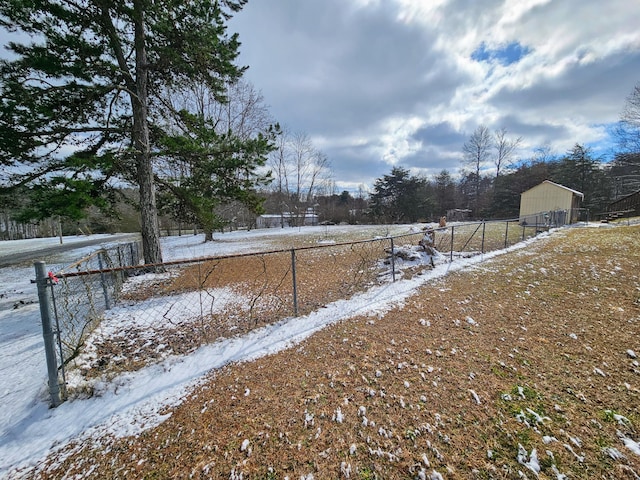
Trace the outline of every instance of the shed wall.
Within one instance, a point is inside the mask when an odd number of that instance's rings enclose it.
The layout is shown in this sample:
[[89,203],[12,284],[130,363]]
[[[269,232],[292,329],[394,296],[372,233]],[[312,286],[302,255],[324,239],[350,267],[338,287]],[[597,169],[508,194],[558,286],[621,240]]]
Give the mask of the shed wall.
[[543,183],[523,193],[521,197],[520,212],[520,218],[530,215],[542,212],[560,210],[570,210],[574,208],[573,200],[574,194],[568,190],[549,183]]

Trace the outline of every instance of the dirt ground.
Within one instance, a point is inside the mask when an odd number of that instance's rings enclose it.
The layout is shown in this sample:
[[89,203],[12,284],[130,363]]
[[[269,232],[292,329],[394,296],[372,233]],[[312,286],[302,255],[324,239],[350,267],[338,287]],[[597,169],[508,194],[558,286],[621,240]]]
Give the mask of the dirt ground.
[[380,317],[359,317],[328,327],[291,349],[250,362],[231,365],[210,374],[210,380],[173,409],[166,422],[133,438],[101,438],[90,444],[72,445],[49,458],[33,476],[37,478],[87,478],[362,479],[619,478],[640,479],[640,365],[635,354],[640,355],[640,226],[564,229],[523,249],[494,258],[420,288],[404,305]]

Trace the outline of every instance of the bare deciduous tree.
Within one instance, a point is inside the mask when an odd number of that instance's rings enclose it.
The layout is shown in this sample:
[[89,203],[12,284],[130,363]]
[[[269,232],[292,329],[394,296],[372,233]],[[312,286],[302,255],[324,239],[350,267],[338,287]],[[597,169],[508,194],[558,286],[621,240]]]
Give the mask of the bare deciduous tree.
[[627,98],[626,102],[620,117],[620,121],[616,130],[616,134],[619,148],[625,153],[636,153],[640,152],[640,83],[638,83]]
[[496,154],[494,161],[496,169],[496,173],[495,177],[498,178],[503,168],[507,166],[512,157],[514,152],[522,142],[522,136],[515,139],[508,139],[506,130],[504,127],[494,132],[494,146]]
[[284,132],[278,142],[276,150],[272,153],[270,162],[275,178],[274,185],[280,198],[281,226],[285,225],[285,214],[290,214],[294,222],[299,225],[304,224],[308,211],[313,205],[314,199],[318,189],[331,179],[330,162],[325,154],[315,148],[309,136],[305,133],[299,132],[291,134]]
[[473,191],[472,195],[474,199],[474,215],[478,214],[480,190],[481,168],[489,162],[492,144],[492,137],[488,128],[484,125],[479,125],[469,139],[463,146],[464,162],[473,168]]
[[276,141],[276,147],[270,156],[269,160],[269,164],[274,175],[274,179],[273,186],[276,193],[278,209],[280,216],[280,225],[283,229],[287,222],[285,215],[290,210],[288,206],[289,196],[289,174],[290,162],[289,139],[289,132],[284,128],[283,131]]
[[492,139],[489,129],[483,125],[479,125],[466,143],[464,143],[463,150],[465,163],[472,166],[474,172],[479,178],[482,165],[488,162],[490,155],[490,151],[492,144]]

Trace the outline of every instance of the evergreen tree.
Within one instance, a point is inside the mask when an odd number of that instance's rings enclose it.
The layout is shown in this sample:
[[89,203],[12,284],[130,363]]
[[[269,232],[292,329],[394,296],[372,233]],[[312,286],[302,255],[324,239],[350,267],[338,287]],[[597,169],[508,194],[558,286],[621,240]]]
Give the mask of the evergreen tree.
[[472,211],[472,217],[476,219],[487,218],[491,216],[492,191],[493,179],[488,176],[481,176],[479,178],[475,172],[462,171],[458,186],[457,194],[458,198],[457,202],[459,206]]
[[551,180],[555,182],[580,192],[584,194],[583,207],[588,209],[593,213],[600,213],[606,211],[607,204],[611,199],[611,184],[609,176],[599,160],[592,157],[591,149],[577,144],[567,154],[552,165],[551,172]]
[[435,176],[434,181],[434,210],[437,216],[441,216],[446,215],[447,211],[455,208],[455,204],[456,186],[450,173],[445,169]]
[[410,175],[409,171],[401,167],[393,167],[391,173],[376,180],[374,187],[374,191],[371,196],[369,207],[372,215],[377,221],[385,223],[392,223],[413,222],[430,217],[432,213],[432,202],[427,189],[428,183],[425,179]]
[[157,142],[163,147],[162,155],[170,163],[179,164],[182,175],[159,177],[158,182],[177,199],[179,206],[187,211],[203,229],[205,233],[205,241],[213,241],[213,232],[224,226],[225,221],[216,209],[222,205],[237,201],[257,213],[261,212],[262,197],[256,192],[256,186],[263,185],[269,181],[270,174],[258,173],[258,168],[265,165],[268,153],[273,150],[275,137],[278,133],[278,126],[272,127],[265,134],[259,133],[256,137],[242,138],[230,132],[219,134],[210,119],[184,111],[180,114],[182,129],[180,133],[163,135]]
[[271,178],[267,172],[259,173],[258,168],[264,166],[266,155],[275,148],[274,139],[281,132],[278,125],[269,125],[270,117],[261,97],[250,84],[241,81],[227,86],[227,98],[221,103],[205,85],[194,83],[184,91],[167,93],[163,100],[169,111],[161,128],[153,131],[152,136],[161,149],[159,155],[157,179],[163,209],[178,221],[185,219],[202,228],[205,234],[205,241],[211,241],[215,230],[261,212],[263,199],[255,190]]
[[116,182],[128,181],[138,186],[140,203],[144,258],[148,264],[162,261],[157,217],[153,165],[154,150],[150,135],[154,118],[161,117],[162,104],[154,100],[161,90],[195,80],[202,82],[223,102],[226,83],[240,77],[243,70],[235,65],[239,43],[236,35],[227,36],[224,21],[231,12],[239,10],[247,0],[208,1],[144,0],[80,0],[73,2],[58,0],[15,0],[0,3],[0,25],[9,31],[29,34],[30,43],[12,42],[7,46],[16,58],[0,62],[2,76],[0,110],[0,164],[12,167],[20,176],[7,179],[9,186],[40,185],[52,195],[74,193],[88,203],[99,197],[104,188]]
[[493,200],[491,208],[491,218],[516,218],[519,214],[520,202],[522,193],[550,178],[549,165],[545,162],[534,159],[529,162],[525,162],[514,171],[499,177],[495,179]]

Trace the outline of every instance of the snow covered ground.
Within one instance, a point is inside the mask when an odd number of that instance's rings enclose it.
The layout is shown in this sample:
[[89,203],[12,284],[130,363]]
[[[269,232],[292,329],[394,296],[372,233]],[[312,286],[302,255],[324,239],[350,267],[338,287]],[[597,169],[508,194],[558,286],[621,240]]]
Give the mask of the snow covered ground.
[[[122,374],[98,390],[101,394],[88,398],[69,401],[54,409],[49,409],[46,385],[46,368],[36,290],[30,281],[34,276],[34,267],[0,268],[0,373],[2,380],[0,419],[0,478],[17,477],[21,469],[35,465],[50,452],[74,440],[97,437],[108,433],[118,436],[131,435],[158,424],[167,418],[160,413],[165,406],[178,404],[188,391],[199,383],[208,371],[234,361],[247,361],[289,347],[328,325],[361,314],[380,314],[401,303],[421,285],[439,277],[509,251],[523,247],[531,241],[518,244],[507,249],[438,265],[424,275],[373,288],[350,299],[338,301],[305,317],[287,319],[242,336],[203,346],[187,357],[172,357],[136,372]],[[218,236],[218,241],[204,245],[202,236],[187,236],[163,238],[163,253],[165,260],[172,260],[262,250],[265,236],[282,236],[294,234],[328,234],[326,227],[306,227],[302,229],[277,229],[230,233]],[[0,255],[40,248],[44,245],[57,243],[59,239],[37,239],[12,242],[0,242]],[[55,272],[99,247],[84,247],[59,254],[47,266]],[[105,236],[105,242],[113,243],[113,236]],[[335,226],[332,230],[356,228]],[[405,231],[415,227],[405,226]]]

